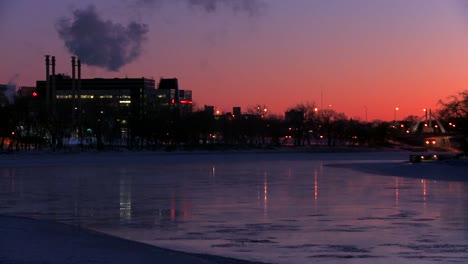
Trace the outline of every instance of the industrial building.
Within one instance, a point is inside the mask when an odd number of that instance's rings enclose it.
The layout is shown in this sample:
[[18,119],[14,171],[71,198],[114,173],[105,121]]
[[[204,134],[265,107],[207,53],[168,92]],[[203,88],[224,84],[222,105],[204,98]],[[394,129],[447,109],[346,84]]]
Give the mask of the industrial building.
[[[192,112],[192,92],[188,90],[179,90],[177,79],[161,79],[157,90],[155,84],[155,80],[146,78],[103,78],[81,79],[81,64],[79,59],[72,57],[72,77],[62,74],[55,74],[55,57],[46,56],[46,80],[40,80],[36,82],[36,90],[33,96],[41,103],[43,116],[54,122],[65,121],[75,127],[76,137],[81,132],[80,127],[90,133],[102,133],[106,129],[111,129],[115,138],[128,139],[139,135],[146,121],[162,112],[170,112],[177,116]],[[52,66],[52,74],[49,73]]]

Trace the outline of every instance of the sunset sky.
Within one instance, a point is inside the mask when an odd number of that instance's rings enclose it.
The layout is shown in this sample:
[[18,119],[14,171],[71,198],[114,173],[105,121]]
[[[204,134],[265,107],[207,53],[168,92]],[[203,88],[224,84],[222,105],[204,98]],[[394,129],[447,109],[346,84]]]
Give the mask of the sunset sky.
[[[352,118],[365,119],[367,110],[368,120],[392,120],[398,106],[397,120],[410,115],[423,115],[423,108],[437,108],[437,101],[462,91],[468,88],[468,1],[458,0],[176,0],[102,0],[98,1],[46,0],[0,0],[0,83],[15,83],[19,86],[34,86],[36,80],[45,78],[44,54],[56,55],[58,72],[71,74],[70,49],[65,46],[66,25],[70,26],[79,14],[95,15],[98,20],[130,34],[125,40],[129,47],[119,60],[101,64],[90,59],[88,64],[94,63],[99,66],[83,65],[83,78],[108,77],[115,78],[133,77],[162,78],[178,77],[181,89],[191,89],[197,106],[214,105],[224,111],[231,111],[233,106],[249,107],[258,104],[266,105],[272,113],[283,114],[286,109],[299,103],[314,102],[319,108],[330,107]],[[96,44],[97,48],[85,51],[92,54],[91,58],[107,59],[106,45]],[[138,38],[127,26],[131,23],[139,32]],[[103,28],[90,26],[89,32]]]

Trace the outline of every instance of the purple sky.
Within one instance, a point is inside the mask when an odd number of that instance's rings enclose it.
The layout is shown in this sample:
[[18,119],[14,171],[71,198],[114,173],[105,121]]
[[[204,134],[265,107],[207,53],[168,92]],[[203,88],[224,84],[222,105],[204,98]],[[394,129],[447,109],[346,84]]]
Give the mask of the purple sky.
[[[468,52],[468,7],[460,0],[247,0],[109,0],[93,1],[49,0],[45,1],[27,0],[0,0],[0,20],[1,48],[0,83],[14,82],[18,85],[31,86],[45,75],[44,54],[56,55],[57,71],[70,74],[71,49],[88,54],[81,59],[97,66],[83,66],[83,78],[106,77],[177,77],[182,88],[193,90],[194,100],[199,106],[214,105],[225,111],[231,111],[231,106],[240,106],[244,109],[257,104],[264,104],[274,113],[281,113],[298,103],[315,102],[319,108],[328,105],[350,117],[364,119],[366,107],[369,119],[393,119],[395,107],[399,107],[398,119],[410,115],[422,115],[422,108],[429,107],[436,108],[438,100],[468,88]],[[87,26],[70,30],[76,20],[73,13],[77,9],[81,14],[94,15],[98,22],[104,22],[108,27]],[[90,36],[86,43],[78,46],[73,36],[78,33]],[[127,30],[130,23],[141,31]],[[69,39],[71,48],[66,47],[64,38]],[[89,17],[80,21],[87,24]],[[57,24],[68,19],[68,24]]]

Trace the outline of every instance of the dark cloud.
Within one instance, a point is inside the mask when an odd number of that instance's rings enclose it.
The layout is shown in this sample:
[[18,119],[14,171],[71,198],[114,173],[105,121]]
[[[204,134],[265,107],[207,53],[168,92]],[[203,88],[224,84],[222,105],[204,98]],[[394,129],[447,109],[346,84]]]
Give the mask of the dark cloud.
[[219,8],[224,7],[229,7],[235,11],[242,12],[246,12],[251,15],[257,14],[264,5],[263,1],[257,0],[184,0],[190,5],[194,7],[198,7],[208,12],[216,12]]
[[142,45],[146,39],[148,28],[146,24],[131,22],[126,26],[107,20],[103,20],[97,12],[94,6],[89,6],[88,8],[80,10],[78,9],[73,12],[73,19],[63,18],[58,21],[56,27],[59,35],[69,52],[79,57],[82,63],[89,65],[105,68],[112,71],[117,71],[123,66],[133,61],[138,58],[142,51]]
[[208,13],[213,13],[223,8],[228,8],[236,12],[241,12],[246,13],[250,15],[257,15],[260,11],[266,4],[264,0],[136,0],[137,5],[152,6],[159,6],[163,3],[167,3],[182,2],[190,7],[197,8],[202,10]]

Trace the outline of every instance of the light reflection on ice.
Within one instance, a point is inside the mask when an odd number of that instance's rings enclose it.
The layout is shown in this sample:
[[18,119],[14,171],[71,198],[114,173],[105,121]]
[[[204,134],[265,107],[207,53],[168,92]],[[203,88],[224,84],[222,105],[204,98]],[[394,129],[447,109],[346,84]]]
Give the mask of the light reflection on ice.
[[132,217],[131,213],[132,207],[132,199],[131,186],[132,188],[131,179],[131,175],[129,175],[123,170],[120,176],[120,180],[119,184],[120,190],[120,221],[123,222],[130,222]]
[[52,166],[31,166],[0,169],[0,213],[47,219],[83,226],[146,243],[194,252],[217,254],[239,258],[276,263],[390,263],[418,263],[463,262],[468,255],[468,210],[468,186],[466,182],[455,182],[377,175],[344,168],[325,166],[330,163],[380,162],[384,160],[401,163],[408,156],[392,154],[376,157],[365,154],[341,154],[331,159],[329,155],[307,154],[262,155],[258,154],[217,155],[129,156],[125,159],[79,160],[79,165],[70,167],[67,162]]

